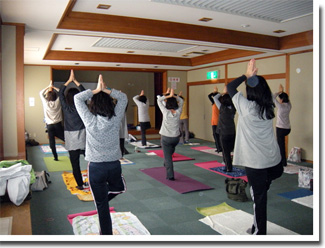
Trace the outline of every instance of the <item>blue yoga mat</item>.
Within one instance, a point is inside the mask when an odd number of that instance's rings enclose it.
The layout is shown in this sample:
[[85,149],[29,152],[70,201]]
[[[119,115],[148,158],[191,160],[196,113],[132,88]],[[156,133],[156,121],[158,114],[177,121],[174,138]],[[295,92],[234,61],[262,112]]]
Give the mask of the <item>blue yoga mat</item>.
[[293,191],[277,194],[285,198],[292,199],[303,197],[311,195],[313,195],[313,191],[310,191],[312,190],[301,188],[303,189],[300,189]]
[[220,167],[216,167],[210,168],[210,170],[216,171],[223,174],[233,177],[239,177],[246,176],[246,173],[244,169],[240,169],[240,168],[233,167],[232,172],[228,172],[224,171],[225,166],[218,166]]

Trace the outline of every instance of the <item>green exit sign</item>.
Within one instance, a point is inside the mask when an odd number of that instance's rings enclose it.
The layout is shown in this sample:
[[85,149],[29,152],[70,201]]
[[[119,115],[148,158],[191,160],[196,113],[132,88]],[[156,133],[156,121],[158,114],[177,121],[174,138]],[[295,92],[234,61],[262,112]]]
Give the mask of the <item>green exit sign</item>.
[[218,79],[218,73],[219,75],[218,71],[211,71],[207,73],[207,79]]

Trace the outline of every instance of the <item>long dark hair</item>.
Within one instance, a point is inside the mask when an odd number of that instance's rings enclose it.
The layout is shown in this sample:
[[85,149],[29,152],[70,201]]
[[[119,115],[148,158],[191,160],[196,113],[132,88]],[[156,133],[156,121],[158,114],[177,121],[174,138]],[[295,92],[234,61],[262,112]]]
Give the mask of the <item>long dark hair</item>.
[[274,118],[275,117],[274,110],[275,105],[273,101],[272,93],[265,79],[261,76],[257,76],[259,81],[256,87],[251,87],[246,84],[247,99],[251,101],[255,101],[257,105],[257,110],[258,114],[261,119],[264,119],[264,113],[267,120],[268,119],[269,120]]
[[55,90],[50,90],[52,91],[48,91],[46,95],[47,102],[48,101],[54,101],[56,100],[58,96]]
[[170,97],[172,98],[167,98],[166,101],[166,108],[169,109],[177,110],[179,106],[178,105],[177,99],[174,97]]
[[74,96],[80,92],[77,88],[70,88],[67,92],[66,99],[66,103],[70,106],[74,106]]
[[114,112],[115,106],[113,99],[110,95],[105,93],[106,92],[100,92],[92,96],[89,106],[90,112],[95,115],[99,115],[101,116],[108,117],[108,119],[113,118],[111,117],[115,116],[115,110]]

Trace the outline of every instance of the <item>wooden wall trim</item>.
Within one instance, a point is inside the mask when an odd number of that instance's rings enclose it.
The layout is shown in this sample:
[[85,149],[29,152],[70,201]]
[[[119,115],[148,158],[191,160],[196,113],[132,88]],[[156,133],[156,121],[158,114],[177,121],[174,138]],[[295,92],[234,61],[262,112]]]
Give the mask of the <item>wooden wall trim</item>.
[[16,111],[17,119],[17,134],[18,156],[19,159],[26,159],[25,140],[25,120],[24,97],[24,38],[25,26],[16,26],[16,99],[17,113]]

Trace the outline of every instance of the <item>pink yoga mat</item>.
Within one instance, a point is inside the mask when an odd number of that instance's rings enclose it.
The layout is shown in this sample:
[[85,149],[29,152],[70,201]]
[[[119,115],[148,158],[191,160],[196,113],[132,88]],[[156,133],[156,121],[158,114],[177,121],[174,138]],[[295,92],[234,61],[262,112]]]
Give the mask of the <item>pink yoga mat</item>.
[[[93,210],[91,211],[78,213],[76,214],[71,214],[67,216],[67,218],[70,223],[71,225],[72,223],[73,218],[74,218],[78,216],[91,216],[97,214],[97,210]],[[115,213],[114,207],[111,207],[109,208],[111,213]]]
[[[195,163],[193,164],[199,167],[207,170],[218,174],[229,178],[233,178],[233,176],[232,176],[218,172],[219,171],[210,170],[210,168],[217,167],[225,166],[225,165],[220,163],[217,161],[208,161],[210,162],[205,162]],[[248,182],[247,176],[243,176],[239,177],[234,177],[236,178],[240,178]]]
[[214,189],[210,187],[191,178],[177,172],[174,172],[175,181],[171,181],[166,179],[166,171],[164,167],[153,167],[155,168],[144,169],[140,169],[140,171],[144,173],[162,183],[176,191],[182,194],[190,192],[197,191]]
[[213,149],[213,148],[206,146],[202,146],[198,147],[191,147],[191,149],[198,150],[199,151]]
[[[194,158],[192,158],[182,155],[175,153],[173,155],[173,162],[182,161],[190,160],[194,160]],[[164,158],[163,154],[163,150],[151,150],[147,152],[152,152],[156,154],[158,156],[162,158]]]

